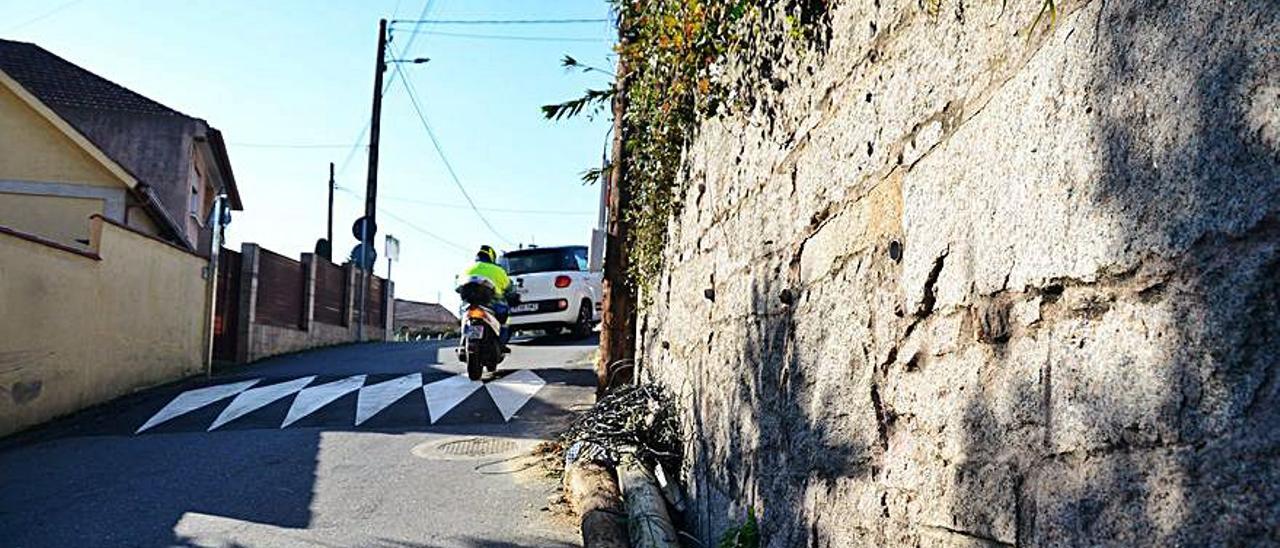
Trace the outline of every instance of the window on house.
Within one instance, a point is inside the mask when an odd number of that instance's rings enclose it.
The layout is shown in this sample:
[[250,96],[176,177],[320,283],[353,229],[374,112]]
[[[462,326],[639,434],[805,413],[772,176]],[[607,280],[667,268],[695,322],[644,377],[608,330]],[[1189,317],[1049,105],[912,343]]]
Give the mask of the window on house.
[[200,215],[200,198],[198,189],[196,187],[192,187],[189,202],[189,215],[198,219]]

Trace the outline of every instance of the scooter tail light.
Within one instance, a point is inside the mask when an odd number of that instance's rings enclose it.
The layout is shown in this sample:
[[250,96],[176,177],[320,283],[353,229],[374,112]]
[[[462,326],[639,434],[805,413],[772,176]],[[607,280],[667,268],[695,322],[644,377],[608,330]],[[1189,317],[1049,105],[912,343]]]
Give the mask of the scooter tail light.
[[482,319],[486,316],[483,310],[478,308],[472,308],[468,310],[467,317],[475,319]]
[[572,279],[568,276],[564,275],[560,275],[555,278],[555,288],[566,288],[570,286]]

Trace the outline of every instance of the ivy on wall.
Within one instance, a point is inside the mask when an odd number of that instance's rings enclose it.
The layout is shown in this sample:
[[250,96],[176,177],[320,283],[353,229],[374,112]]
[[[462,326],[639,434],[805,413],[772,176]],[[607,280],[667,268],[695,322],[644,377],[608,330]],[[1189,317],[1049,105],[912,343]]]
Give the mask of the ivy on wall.
[[[625,70],[624,150],[626,182],[632,193],[632,204],[623,214],[630,227],[627,245],[631,281],[644,293],[659,275],[669,219],[680,212],[684,155],[702,119],[752,109],[786,84],[778,77],[788,46],[822,50],[830,37],[829,13],[836,0],[610,0],[622,26],[616,51]],[[542,108],[548,119],[601,112],[614,97],[617,89],[588,90],[582,97]],[[1037,0],[1042,6],[1027,35],[1047,19],[1051,28],[1057,13],[1055,0]],[[943,0],[920,0],[922,10],[936,14]],[[604,72],[566,57],[566,68]],[[582,178],[587,181],[599,179],[602,169],[590,169]]]
[[761,55],[756,45],[785,40],[814,40],[824,35],[828,0],[783,0],[771,1],[721,0],[614,0],[623,27],[618,52],[625,69],[626,106],[624,118],[626,181],[633,195],[632,207],[623,213],[632,230],[628,247],[631,279],[642,290],[650,288],[661,267],[668,220],[680,211],[682,157],[702,118],[753,106],[758,92],[745,84],[752,78],[724,78],[724,69],[730,62],[769,72],[770,55]]

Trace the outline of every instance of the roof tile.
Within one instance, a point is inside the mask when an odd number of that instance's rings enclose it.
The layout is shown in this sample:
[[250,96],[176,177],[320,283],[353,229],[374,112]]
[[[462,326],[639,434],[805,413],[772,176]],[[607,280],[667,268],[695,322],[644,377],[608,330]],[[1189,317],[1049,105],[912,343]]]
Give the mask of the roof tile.
[[0,68],[43,102],[53,107],[69,107],[164,115],[187,116],[179,112],[86,70],[34,44],[0,39]]

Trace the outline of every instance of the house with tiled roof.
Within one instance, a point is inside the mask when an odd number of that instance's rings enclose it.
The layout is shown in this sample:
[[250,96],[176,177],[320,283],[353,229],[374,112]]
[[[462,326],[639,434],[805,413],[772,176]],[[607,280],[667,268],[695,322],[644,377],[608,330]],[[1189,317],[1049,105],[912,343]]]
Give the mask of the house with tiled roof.
[[243,209],[222,134],[202,119],[186,115],[80,67],[34,44],[0,40],[0,226],[30,233],[72,246],[87,246],[90,215],[97,215],[202,254],[207,253],[211,234],[207,221],[215,195],[226,192],[232,209]]
[[214,234],[207,220],[217,195],[226,192],[231,208],[242,207],[221,134],[203,120],[176,111],[88,71],[33,44],[0,40],[0,311],[0,436],[157,384],[169,382],[205,371],[213,329],[211,295],[214,291],[209,251]]
[[439,303],[429,303],[395,298],[393,312],[393,328],[395,333],[425,333],[432,334],[449,333],[459,328],[459,318]]

